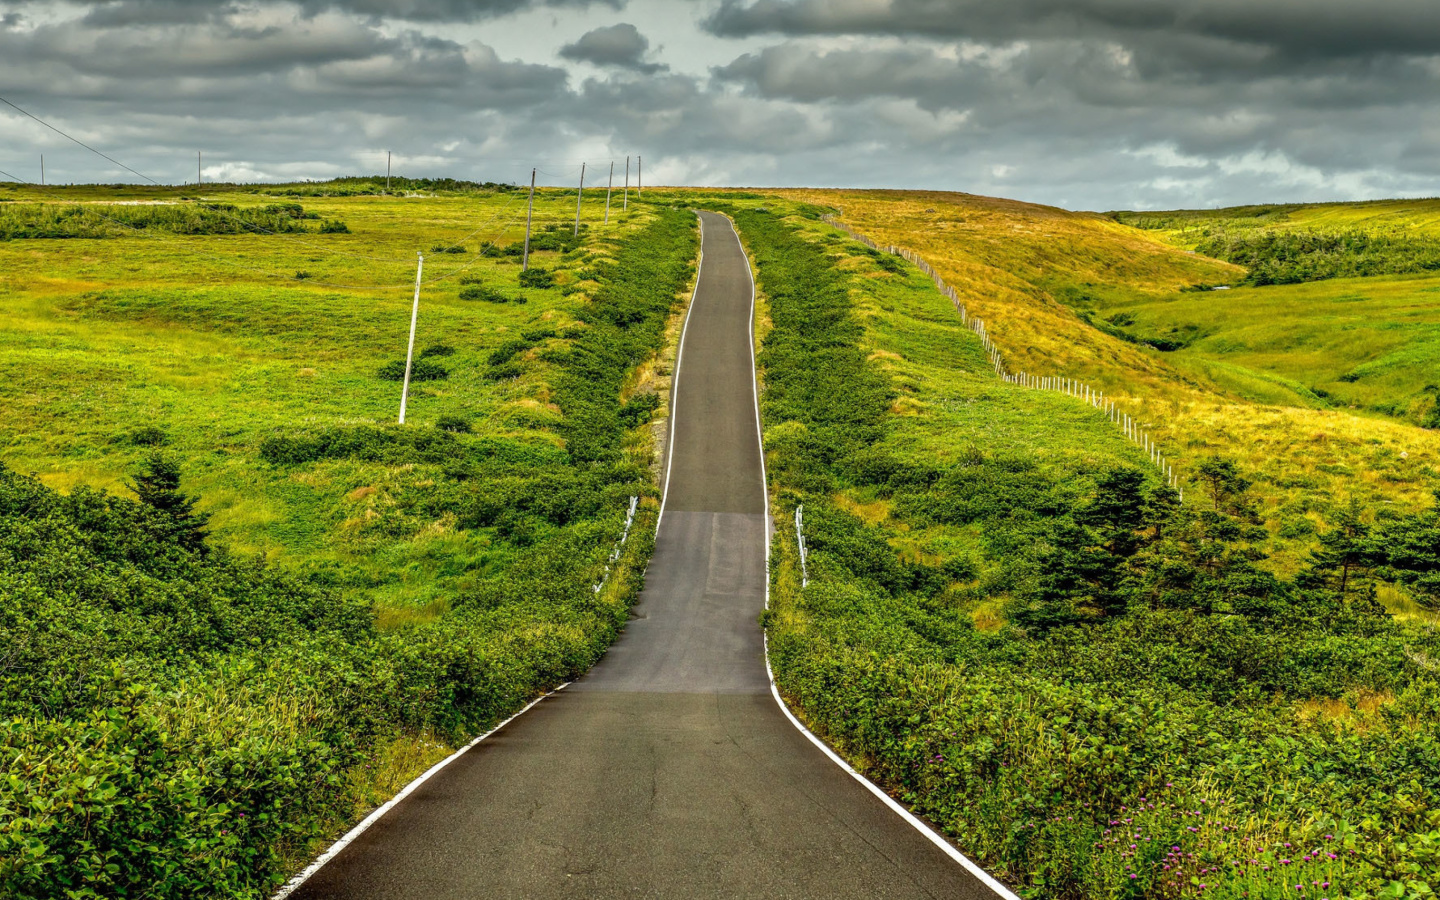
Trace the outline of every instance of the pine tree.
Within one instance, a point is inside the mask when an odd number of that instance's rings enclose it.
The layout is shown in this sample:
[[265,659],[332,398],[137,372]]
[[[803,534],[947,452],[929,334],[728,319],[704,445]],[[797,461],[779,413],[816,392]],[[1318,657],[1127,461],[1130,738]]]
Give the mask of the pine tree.
[[1354,499],[1336,514],[1334,528],[1319,536],[1320,547],[1311,552],[1311,567],[1314,572],[1326,574],[1328,583],[1342,599],[1352,587],[1356,576],[1375,566],[1380,556],[1372,540],[1370,527],[1361,520],[1361,507]]
[[179,545],[192,552],[205,553],[206,524],[209,516],[194,511],[196,500],[179,491],[181,476],[178,461],[157,450],[146,458],[129,486],[141,502],[163,515],[170,524],[169,531],[171,536]]

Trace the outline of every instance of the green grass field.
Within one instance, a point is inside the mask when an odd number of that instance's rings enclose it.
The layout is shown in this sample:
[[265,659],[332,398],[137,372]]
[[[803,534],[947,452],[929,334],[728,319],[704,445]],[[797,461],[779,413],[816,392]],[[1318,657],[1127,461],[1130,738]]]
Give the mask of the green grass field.
[[[265,897],[333,837],[453,748],[594,663],[624,623],[650,553],[658,498],[654,472],[673,342],[699,248],[695,219],[687,210],[637,202],[603,224],[603,196],[587,198],[581,235],[573,237],[575,193],[549,190],[536,195],[532,269],[522,277],[517,253],[526,215],[524,194],[488,186],[401,184],[395,195],[356,181],[247,189],[220,187],[197,201],[171,189],[0,190],[0,266],[0,742],[0,893],[8,897]],[[406,424],[396,425],[418,251],[426,253],[414,373]],[[629,543],[619,546],[631,497],[641,502]],[[202,541],[187,510],[192,499],[210,534]]]
[[[376,376],[382,364],[405,358],[417,249],[427,254],[415,353],[443,344],[455,354],[438,358],[452,377],[412,386],[408,421],[428,429],[443,415],[468,419],[476,432],[549,442],[556,419],[542,361],[515,378],[490,379],[486,359],[497,347],[531,330],[571,328],[587,296],[568,274],[552,289],[520,289],[518,259],[478,257],[481,241],[508,244],[524,239],[524,192],[476,192],[405,196],[299,197],[307,212],[347,222],[352,234],[180,236],[118,229],[107,239],[0,241],[0,402],[8,412],[0,428],[4,462],[63,490],[82,483],[122,491],[127,474],[149,449],[126,437],[139,425],[159,427],[186,462],[186,482],[210,517],[217,540],[236,551],[332,574],[341,583],[374,598],[396,622],[430,614],[495,564],[484,537],[459,533],[445,520],[420,522],[397,506],[396,496],[429,474],[350,460],[329,462],[303,474],[277,470],[258,459],[260,442],[274,432],[310,427],[395,421],[401,385]],[[538,195],[535,228],[571,230],[574,191]],[[175,201],[182,190],[66,190],[78,200]],[[586,259],[606,254],[606,239],[634,232],[649,217],[636,206],[587,243]],[[461,275],[525,300],[523,304],[460,300]],[[277,197],[227,190],[217,195],[229,204],[264,206]],[[603,218],[602,195],[586,198],[586,225]],[[531,263],[554,269],[561,254],[540,250]],[[16,201],[50,197],[11,190]],[[457,244],[467,252],[431,253]],[[526,355],[544,354],[544,339]]]
[[1232,291],[1131,298],[1096,304],[1096,314],[1138,338],[1184,346],[1166,359],[1249,401],[1272,405],[1344,409],[1383,414],[1411,424],[1440,424],[1436,395],[1440,388],[1440,316],[1434,304],[1440,281],[1429,249],[1440,234],[1440,200],[1418,200],[1113,214],[1117,220],[1155,233],[1177,247],[1211,253],[1233,253],[1232,260],[1251,266],[1247,282],[1266,272],[1257,285]]
[[1303,284],[1237,288],[1233,290],[1179,293],[1160,299],[1147,298],[1095,305],[1095,316],[1142,340],[1161,338],[1183,345],[1163,356],[1167,363],[1196,375],[1245,400],[1260,404],[1376,413],[1418,425],[1431,419],[1440,377],[1440,276],[1407,275],[1336,279]]
[[[777,534],[767,626],[777,684],[806,721],[871,778],[949,832],[963,849],[1033,898],[1220,897],[1238,900],[1310,896],[1421,898],[1431,895],[1440,844],[1440,757],[1435,754],[1435,628],[1391,617],[1374,599],[1379,569],[1349,542],[1369,527],[1306,532],[1307,559],[1295,578],[1272,575],[1250,487],[1222,465],[1211,488],[1195,483],[1183,508],[1137,451],[1084,402],[1002,383],[992,373],[978,340],[923,274],[888,262],[816,220],[815,208],[736,202],[736,220],[751,251],[761,291],[762,418]],[[1414,546],[1433,581],[1440,517],[1373,510],[1378,547]],[[810,583],[802,587],[794,521],[802,504]]]
[[[0,233],[51,235],[0,240],[0,463],[0,495],[0,645],[21,659],[0,672],[0,889],[30,899],[75,882],[101,896],[263,896],[313,848],[466,737],[599,656],[636,594],[654,520],[656,443],[696,240],[688,205],[732,212],[756,268],[762,418],[776,532],[767,627],[777,682],[801,715],[855,764],[1036,900],[1203,896],[1251,900],[1294,895],[1291,875],[1336,897],[1429,897],[1440,861],[1436,686],[1440,436],[1430,429],[1440,276],[1414,272],[1196,292],[1193,285],[1243,282],[1246,269],[1191,253],[1204,213],[1138,221],[939,193],[654,191],[603,227],[600,195],[587,198],[581,240],[567,241],[576,195],[548,190],[537,197],[538,268],[555,273],[552,286],[523,286],[512,249],[523,228],[524,196],[495,186],[403,182],[392,195],[361,179],[326,184],[206,189],[1,189]],[[923,253],[988,323],[1012,368],[1089,380],[1150,426],[1185,478],[1187,505],[1159,483],[1141,452],[1087,404],[997,380],[977,339],[926,276],[824,224],[825,213]],[[214,554],[194,551],[168,514],[120,499],[156,449],[180,462],[182,488],[208,517]],[[1433,203],[1222,211],[1276,230],[1363,221],[1426,232]],[[415,383],[405,428],[394,426],[400,386],[380,373],[403,359],[417,249],[427,257],[416,352],[449,377]],[[592,592],[633,494],[643,499],[634,539],[603,594]],[[803,502],[811,584],[800,587],[793,520]],[[160,850],[133,837],[152,828]]]

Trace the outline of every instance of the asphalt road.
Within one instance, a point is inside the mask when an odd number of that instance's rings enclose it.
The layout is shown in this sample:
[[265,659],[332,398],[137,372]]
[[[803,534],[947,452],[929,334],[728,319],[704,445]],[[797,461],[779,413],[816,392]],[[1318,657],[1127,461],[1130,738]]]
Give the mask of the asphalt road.
[[817,749],[786,717],[770,693],[757,617],[764,605],[766,520],[750,340],[752,290],[747,263],[728,219],[702,212],[704,253],[698,288],[684,334],[674,401],[673,458],[657,545],[634,617],[619,641],[587,677],[541,703],[441,771],[382,817],[290,896],[302,900],[499,900],[505,898],[985,898],[997,896]]

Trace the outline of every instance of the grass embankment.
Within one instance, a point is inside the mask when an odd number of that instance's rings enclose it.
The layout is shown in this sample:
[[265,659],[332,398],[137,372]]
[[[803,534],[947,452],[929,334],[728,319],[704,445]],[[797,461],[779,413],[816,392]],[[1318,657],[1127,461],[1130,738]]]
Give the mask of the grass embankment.
[[[4,424],[0,509],[0,884],[6,897],[263,897],[324,839],[461,741],[593,663],[623,623],[648,556],[655,497],[649,418],[658,405],[636,374],[651,367],[694,269],[694,216],[675,209],[642,209],[579,242],[551,230],[532,263],[555,274],[555,286],[522,288],[507,249],[524,207],[495,192],[467,190],[443,196],[307,198],[305,208],[348,223],[351,234],[308,234],[305,246],[268,234],[168,237],[121,232],[92,238],[0,241]],[[413,385],[407,426],[392,426],[399,386],[381,373],[403,351],[410,292],[320,287],[318,280],[378,285],[414,278],[404,252],[453,244],[498,212],[500,225],[464,239],[468,253],[436,253],[428,272],[465,267],[476,284],[441,283],[424,288],[417,350],[449,376]],[[206,548],[172,485],[138,504],[120,484],[159,449],[150,475],[174,463],[213,531]],[[632,494],[646,499],[624,555],[597,593]],[[536,200],[542,221],[560,219],[568,203],[559,195]],[[311,278],[269,277],[233,267],[233,261],[283,272],[304,268]],[[510,302],[462,299],[463,288],[490,287]],[[402,263],[337,257],[340,250]]]
[[[1348,404],[1376,405],[1424,417],[1435,316],[1417,305],[1425,279],[1385,281],[1372,294],[1341,282],[1196,293],[1186,287],[1241,282],[1244,268],[1196,255],[1166,240],[1164,232],[1127,227],[1111,217],[960,194],[903,192],[787,191],[784,195],[837,209],[842,220],[878,241],[917,250],[959,292],[972,313],[984,317],[1011,370],[1076,378],[1103,390],[1142,424],[1193,489],[1195,462],[1218,453],[1232,459],[1250,477],[1269,536],[1263,544],[1274,570],[1294,572],[1314,544],[1314,534],[1354,500],[1367,509],[1425,509],[1440,465],[1440,433]],[[1355,325],[1344,356],[1325,362],[1305,351],[1307,339],[1331,346],[1344,326]],[[1198,339],[1179,352],[1164,352],[1134,340],[1140,338]],[[1302,309],[1290,290],[1331,297],[1331,307]],[[1374,368],[1377,391],[1367,396],[1364,378],[1349,383],[1341,377]],[[1126,313],[1134,319],[1122,327],[1106,320]],[[1259,313],[1285,315],[1282,324],[1265,320]],[[1340,305],[1344,321],[1325,320]],[[1397,594],[1389,600],[1398,609],[1409,600]],[[1359,293],[1365,301],[1340,301]]]
[[[953,835],[962,847],[1033,897],[1367,897],[1402,882],[1389,896],[1424,896],[1440,842],[1440,689],[1434,632],[1391,620],[1352,576],[1354,543],[1333,536],[1297,581],[1265,574],[1244,482],[1217,476],[1212,509],[1181,508],[1129,445],[1088,405],[998,382],[990,373],[980,346],[923,274],[899,270],[811,219],[751,209],[735,212],[765,295],[762,416],[778,533],[767,631],[778,684],[809,723],[873,778]],[[1393,545],[1405,534],[1434,543],[1440,523],[1429,513],[1394,525]],[[802,502],[811,584],[800,588],[793,520]]]

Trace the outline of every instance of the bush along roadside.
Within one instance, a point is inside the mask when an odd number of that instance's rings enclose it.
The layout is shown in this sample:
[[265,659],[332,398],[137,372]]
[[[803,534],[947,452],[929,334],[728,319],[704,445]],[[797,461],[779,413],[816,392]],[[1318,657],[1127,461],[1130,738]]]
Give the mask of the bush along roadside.
[[[762,418],[777,523],[771,606],[764,617],[777,684],[805,721],[877,783],[948,832],[962,848],[1028,897],[1397,898],[1431,896],[1440,858],[1440,641],[1432,630],[1396,623],[1385,614],[1364,574],[1385,571],[1373,534],[1341,524],[1324,537],[1309,566],[1292,578],[1265,570],[1245,479],[1225,461],[1211,461],[1203,500],[1183,509],[1171,491],[1119,457],[1091,468],[1064,468],[1022,448],[1006,448],[979,420],[977,433],[946,436],[973,449],[940,463],[907,445],[885,373],[856,346],[864,330],[852,300],[875,275],[854,275],[775,214],[737,209],[735,219],[752,249],[773,327],[764,340]],[[1413,547],[1440,545],[1434,512],[1385,524]],[[795,542],[795,507],[802,503],[809,583],[801,588]],[[858,490],[889,513],[862,517],[839,498]],[[1434,557],[1421,551],[1406,564],[1423,579]],[[925,553],[900,552],[935,534]],[[974,340],[957,323],[952,341]]]
[[627,454],[627,425],[636,419],[619,400],[626,373],[662,347],[664,326],[693,271],[697,232],[691,213],[659,209],[652,223],[615,247],[615,260],[583,314],[588,325],[554,361],[554,400],[564,413],[557,442],[475,434],[450,422],[438,429],[349,426],[273,435],[260,450],[268,464],[301,473],[321,459],[351,458],[436,468],[434,482],[404,498],[395,516],[451,516],[461,529],[486,529],[496,553],[481,577],[436,620],[396,630],[377,629],[369,602],[345,601],[324,583],[211,547],[183,489],[183,465],[157,451],[139,502],[82,487],[65,496],[0,467],[0,896],[17,898],[258,898],[268,896],[313,844],[354,819],[356,775],[397,735],[434,735],[455,744],[479,733],[544,691],[585,671],[612,641],[637,593],[652,544],[654,503],[643,506],[623,555],[598,593],[594,588],[623,528],[629,496],[655,497],[647,461]]

